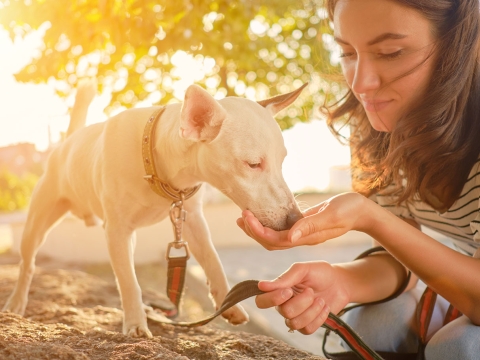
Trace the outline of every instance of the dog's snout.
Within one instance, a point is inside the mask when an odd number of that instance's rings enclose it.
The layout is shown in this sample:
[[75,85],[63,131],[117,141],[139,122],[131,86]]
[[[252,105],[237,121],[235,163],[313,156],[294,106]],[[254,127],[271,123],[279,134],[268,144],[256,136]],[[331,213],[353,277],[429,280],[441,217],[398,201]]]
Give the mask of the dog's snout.
[[291,229],[294,224],[303,217],[303,215],[300,211],[296,210],[298,211],[293,211],[288,214],[287,217],[286,221],[287,229]]

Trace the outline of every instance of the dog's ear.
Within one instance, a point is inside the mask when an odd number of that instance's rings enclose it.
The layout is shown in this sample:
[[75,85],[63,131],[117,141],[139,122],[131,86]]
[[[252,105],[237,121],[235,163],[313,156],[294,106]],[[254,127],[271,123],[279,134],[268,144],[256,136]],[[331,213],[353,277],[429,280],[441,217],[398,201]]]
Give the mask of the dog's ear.
[[180,130],[180,137],[193,141],[209,142],[216,138],[219,132],[223,122],[227,115],[223,107],[205,90],[199,86],[194,84],[189,86],[187,89],[181,111]]
[[271,112],[272,115],[276,115],[277,113],[291,104],[295,101],[302,91],[308,84],[307,82],[297,89],[291,92],[286,94],[280,95],[267,99],[259,101],[257,102]]

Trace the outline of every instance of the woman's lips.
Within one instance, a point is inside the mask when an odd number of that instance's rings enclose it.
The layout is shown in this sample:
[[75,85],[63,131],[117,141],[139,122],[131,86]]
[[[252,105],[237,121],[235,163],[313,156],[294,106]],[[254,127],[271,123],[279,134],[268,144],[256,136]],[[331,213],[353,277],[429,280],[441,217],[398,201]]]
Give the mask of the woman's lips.
[[384,109],[390,104],[394,101],[392,100],[381,101],[375,100],[377,101],[372,101],[362,100],[362,104],[363,104],[365,110],[369,112],[376,112],[380,111]]

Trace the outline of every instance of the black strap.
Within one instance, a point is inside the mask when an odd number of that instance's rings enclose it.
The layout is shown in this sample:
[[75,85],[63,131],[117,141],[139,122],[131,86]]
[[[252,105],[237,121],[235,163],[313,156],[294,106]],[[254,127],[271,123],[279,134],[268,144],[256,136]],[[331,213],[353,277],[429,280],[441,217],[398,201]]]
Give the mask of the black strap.
[[[398,289],[391,295],[384,299],[367,303],[362,303],[351,305],[345,308],[338,313],[338,316],[341,316],[348,311],[361,306],[369,305],[373,305],[387,302],[397,297],[403,293],[407,287],[410,281],[411,277],[411,271],[408,270],[407,276],[404,281]],[[382,246],[378,246],[366,250],[356,257],[354,260],[358,260],[369,256],[370,254],[378,252],[387,252]]]
[[[392,300],[402,294],[408,285],[411,277],[411,273],[409,270],[405,279],[405,280],[402,284],[393,294],[384,299],[367,303],[362,303],[351,305],[346,307],[337,314],[341,316],[348,311],[361,306],[379,304]],[[322,349],[326,357],[333,360],[365,359],[347,343],[354,351],[349,351],[337,353],[331,353],[326,350],[326,343],[331,330],[327,328],[324,337],[322,345]],[[408,360],[412,359],[413,360],[417,358],[417,353],[408,353],[402,354],[386,352],[377,352],[378,356],[386,360],[399,360],[403,359]],[[377,246],[366,250],[355,258],[355,260],[361,259],[366,257],[373,253],[386,251],[383,247]]]
[[[326,329],[328,333],[331,331],[335,332],[338,335],[348,344],[353,351],[352,354],[356,355],[355,359],[356,358],[367,360],[383,360],[381,356],[367,345],[353,329],[337,316],[332,313],[329,313],[328,318],[322,326]],[[326,343],[326,334],[323,341],[323,348]],[[332,354],[325,353],[325,349],[323,349],[326,356],[330,355]]]

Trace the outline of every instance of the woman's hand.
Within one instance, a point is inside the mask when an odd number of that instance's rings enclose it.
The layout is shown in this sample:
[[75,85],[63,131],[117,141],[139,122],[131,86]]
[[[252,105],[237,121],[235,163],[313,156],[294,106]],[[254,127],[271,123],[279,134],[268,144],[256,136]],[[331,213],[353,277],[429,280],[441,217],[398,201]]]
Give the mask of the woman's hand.
[[256,296],[256,304],[261,309],[273,307],[285,318],[286,326],[293,330],[297,330],[303,334],[312,334],[324,323],[328,316],[329,312],[337,313],[349,303],[349,295],[343,284],[339,268],[335,267],[324,261],[317,262],[295,263],[288,270],[273,281],[260,281],[258,287],[267,293]]
[[325,241],[342,235],[351,230],[366,231],[371,225],[371,216],[372,212],[367,210],[367,207],[375,204],[358,193],[345,193],[333,197],[309,209],[304,212],[304,218],[300,219],[289,231],[277,231],[264,227],[253,214],[253,213],[247,210],[242,212],[242,218],[237,220],[237,225],[244,230],[246,234],[254,239],[264,247],[269,250],[280,250],[302,245],[313,245],[325,242]]

